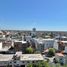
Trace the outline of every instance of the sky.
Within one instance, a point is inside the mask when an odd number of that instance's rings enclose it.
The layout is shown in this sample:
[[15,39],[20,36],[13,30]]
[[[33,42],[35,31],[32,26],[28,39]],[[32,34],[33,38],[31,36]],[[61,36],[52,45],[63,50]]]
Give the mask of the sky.
[[26,30],[31,30],[32,28],[36,28],[37,30],[52,31],[67,31],[67,0],[0,0],[0,29],[11,29]]

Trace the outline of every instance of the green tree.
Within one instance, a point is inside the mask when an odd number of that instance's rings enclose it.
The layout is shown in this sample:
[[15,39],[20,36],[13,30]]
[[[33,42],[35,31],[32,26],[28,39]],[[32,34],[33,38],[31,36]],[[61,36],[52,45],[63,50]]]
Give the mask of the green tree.
[[43,62],[43,64],[44,66],[42,67],[50,67],[48,63],[49,62],[44,61],[46,62]]
[[33,64],[28,64],[27,67],[33,67]]
[[66,64],[62,67],[67,67],[67,64]]
[[48,63],[49,62],[43,61],[39,61],[39,62],[32,64],[34,63],[28,64],[28,66],[26,67],[50,67]]
[[30,54],[34,53],[34,49],[30,47],[29,47],[27,48],[26,49],[26,53]]
[[56,63],[56,67],[60,67],[62,66],[58,63],[57,65]]
[[55,49],[53,48],[49,48],[48,55],[50,57],[54,56],[55,54]]

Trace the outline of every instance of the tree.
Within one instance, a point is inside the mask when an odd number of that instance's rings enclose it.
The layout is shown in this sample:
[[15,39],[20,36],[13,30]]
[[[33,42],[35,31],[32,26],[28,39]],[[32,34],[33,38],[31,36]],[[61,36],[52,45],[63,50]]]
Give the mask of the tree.
[[33,48],[29,47],[26,48],[26,53],[31,54],[34,52]]
[[43,61],[39,61],[38,63],[33,63],[35,64],[32,63],[27,65],[29,66],[26,67],[50,67],[48,63],[49,62]]
[[50,67],[48,63],[49,62],[44,61],[46,62],[43,62],[43,67]]
[[55,54],[55,49],[53,48],[49,48],[48,55],[50,57],[54,56]]
[[27,67],[33,67],[33,64],[28,64]]

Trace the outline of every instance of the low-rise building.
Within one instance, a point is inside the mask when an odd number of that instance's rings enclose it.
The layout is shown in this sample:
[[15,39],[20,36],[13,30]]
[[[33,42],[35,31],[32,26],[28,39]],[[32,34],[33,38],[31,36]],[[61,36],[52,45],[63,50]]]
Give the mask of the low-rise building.
[[21,41],[15,40],[14,43],[14,47],[15,51],[20,51],[25,52],[25,50],[28,46],[27,47],[27,42],[25,41]]
[[30,63],[38,63],[40,61],[44,60],[41,54],[23,54],[19,56],[17,55],[12,55],[14,54],[10,55],[2,55],[1,53],[0,58],[0,67],[5,67],[9,65],[11,67],[17,67],[15,66],[20,67],[28,67],[26,66]]
[[56,58],[58,62],[63,63],[65,63],[64,57],[65,58],[64,54],[60,53],[56,53],[55,55],[55,59]]
[[8,41],[4,42],[0,42],[0,53],[4,53],[8,51],[11,46],[11,42],[6,42]]
[[65,36],[59,36],[55,37],[55,39],[54,48],[60,51],[64,51],[67,52],[67,37]]

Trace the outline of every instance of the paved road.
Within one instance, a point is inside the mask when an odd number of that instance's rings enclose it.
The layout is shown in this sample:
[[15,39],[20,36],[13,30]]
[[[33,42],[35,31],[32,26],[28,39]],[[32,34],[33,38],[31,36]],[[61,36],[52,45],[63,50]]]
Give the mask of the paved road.
[[52,58],[47,57],[44,55],[43,54],[44,60],[46,58],[50,60],[50,62],[53,62],[53,59],[56,57],[50,57]]

